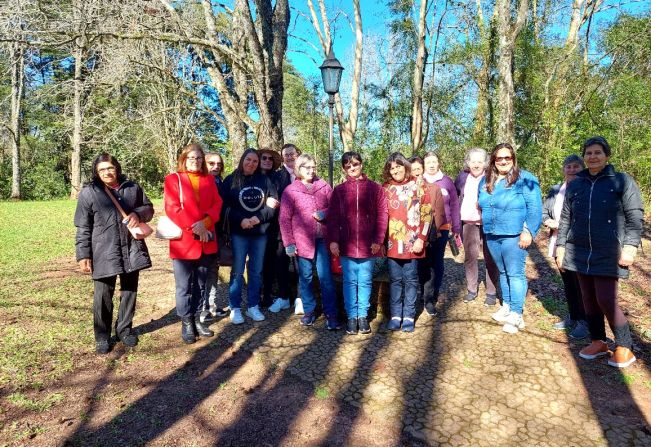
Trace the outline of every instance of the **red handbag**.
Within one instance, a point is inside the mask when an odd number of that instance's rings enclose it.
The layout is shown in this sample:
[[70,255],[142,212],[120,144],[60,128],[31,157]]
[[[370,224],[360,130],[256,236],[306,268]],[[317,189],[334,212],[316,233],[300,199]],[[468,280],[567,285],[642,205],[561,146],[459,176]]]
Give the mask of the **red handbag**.
[[343,272],[341,264],[340,257],[338,256],[331,255],[331,263],[330,261],[331,268],[331,272],[336,275],[341,275],[344,273]]

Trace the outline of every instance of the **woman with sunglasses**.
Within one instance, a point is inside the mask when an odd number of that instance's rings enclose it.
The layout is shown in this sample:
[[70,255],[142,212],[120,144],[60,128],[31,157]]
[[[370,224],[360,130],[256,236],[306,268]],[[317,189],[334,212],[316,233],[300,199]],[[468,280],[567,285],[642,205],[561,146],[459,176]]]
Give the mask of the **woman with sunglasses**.
[[509,143],[500,143],[493,149],[485,176],[479,183],[478,205],[480,209],[483,228],[490,253],[498,268],[503,301],[501,308],[492,315],[493,319],[504,324],[502,330],[508,333],[516,333],[525,326],[522,314],[528,285],[525,273],[525,265],[528,248],[540,227],[542,219],[542,200],[538,179],[532,174],[518,167],[515,151]]
[[374,258],[382,255],[382,245],[385,238],[388,222],[388,213],[386,200],[383,188],[368,178],[363,172],[362,156],[356,152],[347,152],[342,155],[341,164],[347,179],[335,188],[328,209],[327,230],[330,250],[333,256],[340,256],[343,273],[343,285],[344,303],[347,315],[346,332],[351,335],[359,333],[366,334],[371,332],[367,317],[370,304]]

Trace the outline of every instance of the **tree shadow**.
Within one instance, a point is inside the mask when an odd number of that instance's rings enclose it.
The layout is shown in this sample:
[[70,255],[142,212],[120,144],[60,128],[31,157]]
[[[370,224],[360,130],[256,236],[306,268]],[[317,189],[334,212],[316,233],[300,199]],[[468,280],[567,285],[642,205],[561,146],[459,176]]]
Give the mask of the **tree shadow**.
[[[250,342],[246,349],[239,349],[220,363],[217,362],[231,347],[222,334],[217,335],[211,342],[196,350],[189,361],[156,384],[147,394],[133,402],[110,420],[96,427],[89,426],[90,418],[85,419],[65,441],[66,445],[143,445],[155,439],[175,424],[190,414],[223,383],[227,382],[247,361],[252,356],[251,351],[263,344],[274,331],[276,325],[268,321],[252,326],[248,323],[240,326],[227,325],[223,331],[232,331],[237,339],[246,339],[246,332],[251,331],[247,338]],[[108,380],[104,375],[99,382]]]

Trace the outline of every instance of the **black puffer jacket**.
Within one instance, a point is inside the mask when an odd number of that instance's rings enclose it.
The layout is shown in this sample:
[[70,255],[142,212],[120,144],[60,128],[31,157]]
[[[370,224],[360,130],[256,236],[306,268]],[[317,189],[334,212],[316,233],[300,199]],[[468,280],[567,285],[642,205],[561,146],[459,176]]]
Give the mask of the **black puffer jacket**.
[[566,250],[563,265],[568,270],[588,275],[617,277],[624,278],[628,277],[628,270],[618,265],[622,246],[627,245],[636,246],[640,244],[643,221],[643,205],[639,188],[633,179],[628,174],[616,172],[612,165],[608,165],[595,176],[591,176],[587,169],[579,173],[576,179],[567,186],[558,235],[557,246],[564,246]]
[[[121,224],[122,216],[106,193],[102,184],[93,182],[85,186],[80,193],[74,218],[74,223],[77,228],[76,243],[76,255],[77,261],[84,259],[92,259],[92,279],[99,279],[140,270],[151,267],[151,261],[145,241],[133,239],[125,224]],[[147,222],[152,219],[154,212],[152,204],[138,184],[127,180],[122,182],[117,192],[111,191],[115,196],[127,214],[134,212],[139,216],[141,222]]]

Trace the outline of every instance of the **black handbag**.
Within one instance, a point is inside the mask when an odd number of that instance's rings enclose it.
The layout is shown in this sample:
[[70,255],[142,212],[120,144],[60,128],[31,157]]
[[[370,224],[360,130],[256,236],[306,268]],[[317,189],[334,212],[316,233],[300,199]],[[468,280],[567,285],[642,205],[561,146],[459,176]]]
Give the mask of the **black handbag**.
[[233,251],[231,243],[230,231],[229,214],[230,208],[227,208],[222,219],[222,231],[218,235],[218,262],[220,266],[233,266]]

